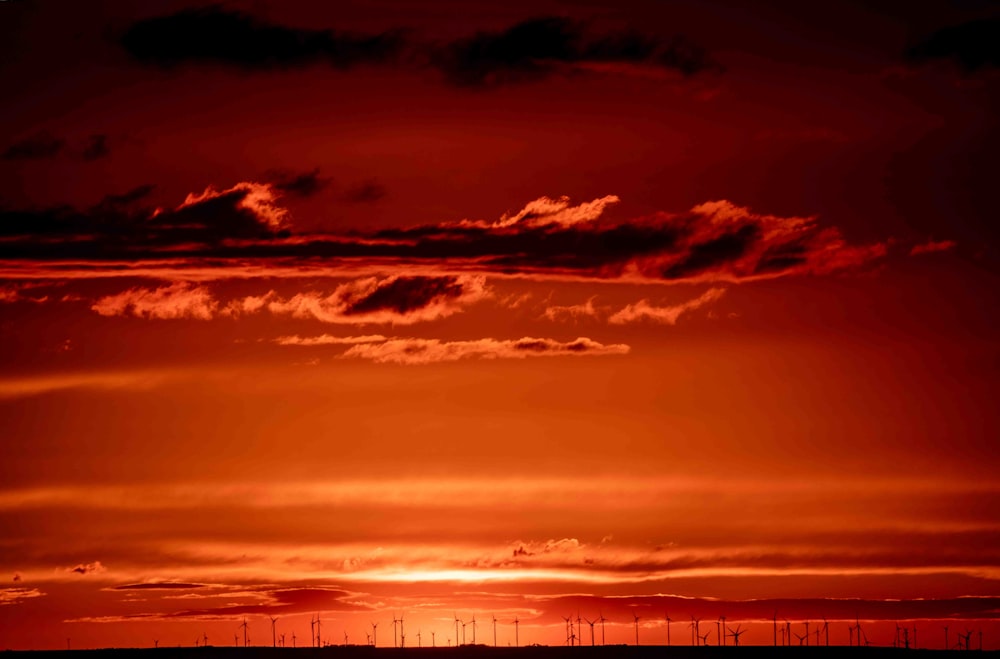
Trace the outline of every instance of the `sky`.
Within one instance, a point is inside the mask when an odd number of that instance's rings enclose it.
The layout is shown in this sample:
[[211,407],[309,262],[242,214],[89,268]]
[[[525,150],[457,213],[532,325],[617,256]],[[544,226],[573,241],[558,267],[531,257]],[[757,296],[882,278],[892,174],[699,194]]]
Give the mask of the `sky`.
[[253,2],[0,1],[0,406],[0,649],[230,645],[293,645],[328,644],[418,645],[568,643],[719,644],[722,615],[743,644],[854,642],[891,645],[904,628],[910,645],[1000,648],[1000,465],[998,412],[996,154],[1000,148],[1000,10],[995,2],[591,1]]

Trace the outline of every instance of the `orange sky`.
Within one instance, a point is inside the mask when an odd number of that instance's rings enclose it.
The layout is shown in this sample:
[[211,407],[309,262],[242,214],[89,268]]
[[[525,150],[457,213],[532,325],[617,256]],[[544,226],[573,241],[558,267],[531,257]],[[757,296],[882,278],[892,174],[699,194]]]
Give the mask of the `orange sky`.
[[366,643],[376,622],[380,647],[393,644],[393,617],[404,616],[407,645],[455,644],[455,618],[477,621],[476,642],[505,644],[522,643],[565,644],[567,615],[585,644],[602,614],[606,643],[635,643],[660,644],[692,643],[691,618],[718,644],[717,618],[748,630],[740,643],[771,644],[776,616],[798,636],[828,620],[830,643],[845,644],[857,619],[871,644],[893,644],[897,621],[924,647],[954,646],[968,629],[975,647],[1000,648],[1000,482],[997,478],[997,247],[990,172],[998,138],[997,14],[957,1],[932,10],[874,11],[851,1],[832,11],[779,0],[751,9],[738,3],[595,2],[573,12],[553,3],[374,2],[336,9],[301,3],[89,3],[64,7],[14,0],[0,4],[0,79],[12,94],[0,109],[0,578],[0,649],[62,648],[241,643],[244,617],[252,644],[271,644],[270,616],[287,644],[310,645],[310,618],[321,617],[323,643]]

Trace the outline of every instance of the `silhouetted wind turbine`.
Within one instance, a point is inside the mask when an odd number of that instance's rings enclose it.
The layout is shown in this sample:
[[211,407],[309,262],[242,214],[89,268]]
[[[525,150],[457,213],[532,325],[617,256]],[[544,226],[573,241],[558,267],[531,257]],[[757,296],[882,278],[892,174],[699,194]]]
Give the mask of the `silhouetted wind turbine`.
[[810,624],[809,620],[804,622],[805,630],[805,639],[806,637],[805,645],[808,646],[809,644],[809,628]]
[[285,637],[285,633],[282,633],[279,637],[281,641],[281,647],[285,647],[286,645]]
[[347,631],[346,633],[346,629],[343,633],[344,637],[344,646],[345,646],[349,645],[349,641]]
[[459,631],[459,627],[460,621],[457,617],[457,613],[455,613],[454,616],[455,625],[456,633],[455,639],[456,643],[456,647],[458,645]]
[[235,647],[239,647],[239,645],[238,634],[234,634],[234,645]]
[[245,617],[243,623],[239,626],[243,629],[244,647],[247,647],[248,643],[248,624]]
[[493,633],[494,647],[498,646],[497,645],[497,637],[496,626],[497,620],[494,614],[491,614],[492,621]]
[[400,634],[400,647],[405,649],[405,638],[404,619],[403,614],[400,614],[399,624]]
[[208,639],[207,635],[208,634],[203,632],[203,647],[207,647],[208,643]]
[[422,647],[422,631],[419,627],[418,630],[417,636],[418,642],[418,648]]
[[462,628],[462,645],[466,645],[466,629],[467,623],[463,621],[461,622]]
[[[605,634],[605,623],[606,619],[603,615],[603,612],[600,612],[600,616],[599,619],[601,623],[602,627],[602,646],[606,645]],[[668,623],[668,640],[669,638],[669,621]]]
[[584,619],[590,627],[592,646],[593,648],[595,645],[595,637],[594,626],[598,620],[591,621],[590,619]]
[[297,637],[294,631],[293,631],[292,635],[293,645],[293,649],[297,647]]
[[317,647],[322,647],[321,620],[319,615],[317,612],[316,617],[316,635]]
[[638,624],[640,617],[633,612],[635,631],[636,646],[639,646],[639,628]]
[[432,647],[436,647],[436,632],[434,631],[432,631]]
[[671,644],[670,627],[672,620],[669,615],[665,613],[665,619],[667,630],[667,644],[668,648]]
[[699,627],[700,620],[692,616],[690,626],[692,630],[692,645],[697,647],[698,643],[698,639],[700,636],[700,625]]
[[271,622],[272,634],[272,647],[278,647],[276,642],[277,638],[276,633],[276,622],[277,618],[268,616]]
[[805,637],[806,636],[795,633],[795,637],[799,640],[799,646],[803,646],[803,641]]
[[471,619],[473,645],[476,645],[476,629],[477,625],[474,613]]
[[787,642],[788,646],[791,646],[791,640],[792,636],[791,627],[791,622],[786,619],[784,619]]
[[578,610],[576,622],[577,624],[576,628],[577,638],[577,645],[582,647],[583,641],[583,632],[582,623],[583,621]]
[[378,622],[370,622],[372,629],[372,646],[377,648],[377,630]]
[[717,638],[717,644],[720,644],[721,646],[725,646],[725,640],[726,636],[725,632],[726,626],[726,618],[724,615],[719,617],[719,621],[717,621],[717,636],[719,636],[719,627],[718,622],[721,621],[722,633],[720,638]]
[[515,647],[519,647],[519,620],[516,616],[514,620],[515,630]]
[[[825,645],[829,647],[829,624],[826,618],[823,618],[823,625],[821,628],[825,638]],[[817,646],[819,643],[818,636],[817,638]]]
[[154,648],[158,648],[158,639],[154,639]]
[[734,642],[734,646],[738,647],[741,635],[745,633],[748,630],[743,630],[741,625],[738,625],[736,629],[729,628],[730,635],[732,636]]
[[394,617],[393,619],[394,641],[394,648],[398,647],[398,641],[397,628],[400,621]]
[[566,616],[562,616],[565,622],[566,643],[572,647],[571,617]]

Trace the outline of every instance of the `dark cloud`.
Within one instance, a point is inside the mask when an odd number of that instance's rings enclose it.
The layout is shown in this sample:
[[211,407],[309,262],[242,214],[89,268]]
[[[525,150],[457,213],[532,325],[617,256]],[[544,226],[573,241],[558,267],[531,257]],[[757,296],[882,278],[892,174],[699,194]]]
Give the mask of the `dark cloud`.
[[153,185],[142,185],[123,194],[107,196],[95,206],[82,210],[63,206],[45,209],[0,210],[0,237],[11,238],[0,249],[0,256],[65,257],[88,255],[94,258],[117,258],[152,253],[162,249],[172,249],[179,245],[215,245],[230,239],[271,239],[288,234],[284,226],[285,211],[274,205],[275,195],[270,186],[253,183],[242,183],[220,192],[210,188],[200,195],[191,195],[180,205],[173,209],[132,208],[152,193]]
[[102,572],[106,569],[99,560],[94,562],[85,564],[79,564],[74,567],[65,569],[68,572],[83,575]]
[[22,160],[54,158],[65,148],[65,140],[54,136],[46,132],[40,132],[12,143],[6,148],[1,157],[6,160]]
[[403,41],[400,33],[363,34],[299,28],[267,23],[248,14],[217,5],[185,9],[173,14],[145,19],[130,26],[121,37],[120,42],[130,55],[141,62],[162,66],[172,66],[187,63],[212,63],[238,67],[249,70],[262,70],[300,67],[323,63],[339,68],[347,68],[358,64],[384,62],[399,54]]
[[371,203],[376,202],[384,198],[387,194],[385,187],[375,180],[368,180],[359,183],[347,189],[342,196],[343,200],[352,203]]
[[366,314],[386,310],[402,314],[425,307],[437,301],[457,299],[466,294],[466,284],[454,276],[439,277],[417,276],[415,277],[397,277],[386,280],[373,289],[354,299],[348,300],[343,312],[346,315]]
[[93,161],[107,156],[110,152],[108,145],[108,136],[103,134],[94,134],[89,137],[84,148],[82,155],[83,159],[87,161]]
[[186,590],[203,588],[207,587],[206,584],[175,582],[149,582],[143,583],[126,584],[115,586],[113,590]]
[[270,70],[325,64],[344,69],[361,64],[388,64],[415,68],[429,67],[441,71],[449,83],[459,86],[486,86],[530,80],[562,73],[600,72],[609,73],[675,72],[685,76],[723,69],[705,50],[685,37],[649,35],[633,30],[605,30],[563,17],[541,17],[519,23],[500,31],[478,33],[472,36],[442,43],[419,42],[404,36],[404,30],[365,34],[279,25],[234,9],[214,5],[143,19],[126,28],[119,42],[132,57],[143,63],[167,67],[185,64],[218,64],[248,70]]
[[910,47],[904,55],[911,63],[920,63],[929,60],[953,60],[964,72],[971,73],[982,69],[1000,67],[1000,18],[995,17],[976,20],[940,29]]
[[[849,246],[835,227],[823,227],[813,218],[765,216],[724,201],[708,202],[679,215],[664,213],[622,221],[604,220],[605,206],[618,200],[611,196],[573,206],[567,198],[534,200],[519,212],[494,221],[468,220],[364,233],[292,235],[274,184],[242,183],[221,191],[209,189],[170,209],[143,208],[141,202],[151,193],[150,185],[108,197],[84,212],[69,208],[0,211],[0,258],[71,259],[95,261],[165,257],[181,260],[218,259],[257,264],[306,262],[330,268],[402,263],[440,269],[550,277],[706,282],[749,280],[799,274],[822,274],[860,266],[886,254],[887,245]],[[295,314],[329,315],[337,323],[383,311],[403,317],[412,300],[447,300],[451,284],[441,277],[413,277],[384,280],[327,297],[301,295],[286,302]]]
[[481,32],[470,38],[453,42],[443,47],[433,55],[432,60],[444,73],[451,83],[462,86],[485,86],[524,81],[546,77],[562,71],[614,70],[614,66],[643,66],[656,69],[677,71],[686,76],[721,68],[705,50],[680,36],[668,38],[646,36],[634,31],[604,32],[590,31],[586,25],[563,17],[542,17],[519,23],[499,32]]
[[320,176],[319,167],[310,171],[298,173],[286,172],[272,172],[271,181],[275,189],[283,193],[293,196],[305,198],[314,196],[331,185],[332,179]]

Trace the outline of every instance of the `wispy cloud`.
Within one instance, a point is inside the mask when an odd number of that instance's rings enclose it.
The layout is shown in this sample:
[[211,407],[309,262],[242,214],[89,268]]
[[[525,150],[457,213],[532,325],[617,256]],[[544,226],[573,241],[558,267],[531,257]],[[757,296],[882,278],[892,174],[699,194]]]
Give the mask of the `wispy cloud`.
[[44,596],[46,593],[34,588],[0,588],[0,606],[19,604],[26,600]]
[[413,365],[455,361],[463,359],[523,359],[531,357],[620,355],[629,353],[629,346],[621,344],[606,345],[584,337],[566,342],[545,338],[524,337],[516,340],[500,340],[489,338],[467,341],[447,341],[413,338],[393,339],[380,343],[371,343],[356,345],[347,350],[341,357],[366,359],[378,363],[389,363]]
[[284,336],[273,339],[276,344],[286,346],[310,346],[333,345],[348,345],[368,343],[374,343],[387,341],[388,337],[380,335],[338,336],[333,336],[326,334],[309,337],[303,337],[296,335]]
[[910,255],[914,256],[932,253],[949,251],[953,249],[957,246],[957,242],[950,240],[945,240],[941,241],[931,241],[913,246],[910,251]]
[[206,288],[183,282],[178,282],[167,286],[152,289],[146,288],[132,288],[118,294],[101,298],[92,306],[92,310],[103,316],[132,316],[150,319],[187,319],[211,320],[218,310],[218,303]]
[[614,324],[625,324],[644,320],[648,320],[662,324],[675,325],[681,316],[716,301],[722,297],[725,292],[724,288],[712,288],[696,298],[680,304],[665,306],[654,306],[645,299],[633,304],[628,305],[610,316],[608,322]]

